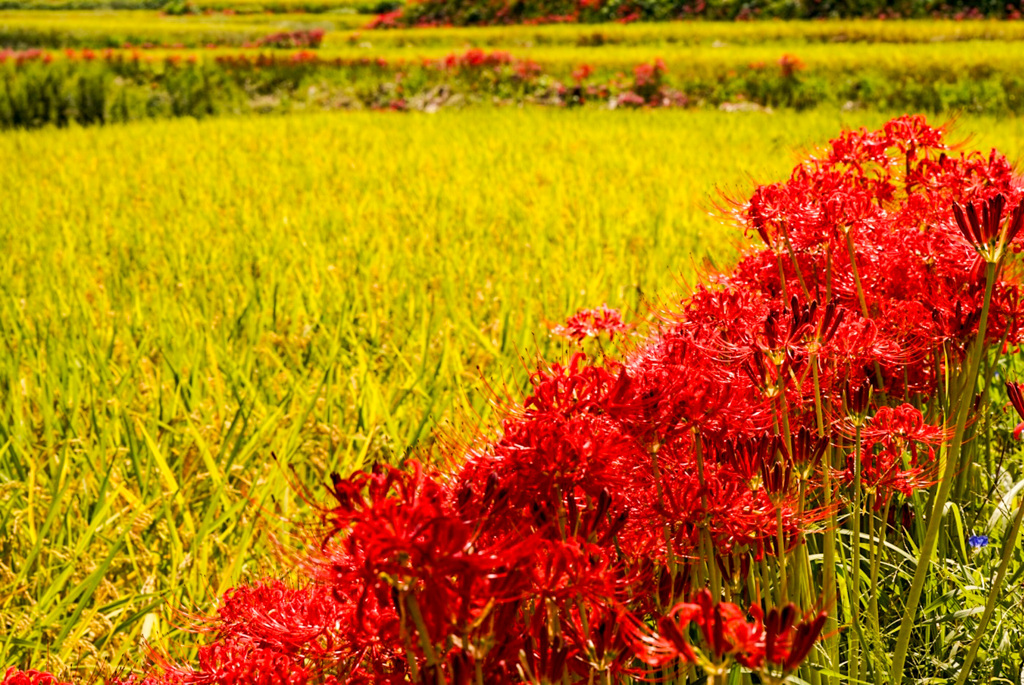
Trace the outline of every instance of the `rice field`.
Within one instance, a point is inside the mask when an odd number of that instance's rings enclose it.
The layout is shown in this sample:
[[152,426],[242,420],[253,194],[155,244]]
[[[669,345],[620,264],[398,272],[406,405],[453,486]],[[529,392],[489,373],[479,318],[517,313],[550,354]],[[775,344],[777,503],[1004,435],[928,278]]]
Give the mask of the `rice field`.
[[0,37],[5,45],[17,40],[32,46],[120,47],[121,43],[199,46],[218,41],[237,44],[274,31],[319,28],[326,30],[325,48],[370,46],[374,52],[406,48],[453,50],[475,47],[524,51],[562,50],[559,54],[584,50],[572,59],[584,61],[629,50],[670,57],[675,52],[680,59],[717,60],[734,53],[737,63],[758,59],[758,48],[776,56],[786,51],[798,51],[812,59],[899,62],[940,54],[954,61],[983,50],[978,59],[988,59],[997,69],[1015,59],[1024,36],[1024,23],[988,21],[958,22],[949,20],[888,22],[863,20],[764,22],[684,22],[584,25],[511,26],[364,31],[364,27],[372,17],[357,13],[374,9],[366,0],[331,0],[337,4],[325,13],[225,13],[170,15],[154,9],[0,9]]
[[[819,144],[843,126],[878,125],[884,115],[831,111],[765,114],[511,110],[481,109],[426,115],[349,114],[131,124],[124,127],[5,133],[1,138],[0,201],[0,327],[6,349],[0,371],[0,662],[50,667],[91,680],[145,659],[147,644],[182,656],[191,642],[178,609],[207,611],[216,595],[245,577],[279,573],[278,559],[295,545],[286,523],[309,516],[326,474],[431,453],[431,444],[488,426],[494,403],[518,394],[535,355],[567,355],[548,328],[580,307],[608,304],[641,323],[653,305],[674,299],[703,272],[730,264],[745,240],[716,217],[714,204],[787,172],[795,150]],[[958,129],[978,133],[970,145],[1021,154],[1024,132],[1021,121],[962,117]]]

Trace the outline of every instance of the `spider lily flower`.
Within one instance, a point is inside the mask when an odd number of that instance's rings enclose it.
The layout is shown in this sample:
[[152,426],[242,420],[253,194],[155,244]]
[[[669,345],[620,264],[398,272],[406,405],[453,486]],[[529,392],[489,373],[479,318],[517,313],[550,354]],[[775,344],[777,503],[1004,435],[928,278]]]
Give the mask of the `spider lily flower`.
[[806,426],[801,426],[793,437],[793,462],[801,478],[805,480],[809,479],[828,447],[829,443],[827,438],[819,438],[817,434]]
[[[796,671],[806,658],[821,635],[827,616],[826,612],[822,611],[806,616],[798,624],[796,620],[798,615],[796,606],[791,603],[780,609],[772,607],[764,621],[765,632],[763,656],[755,653],[754,660],[740,661],[745,665],[759,672],[763,683],[785,683],[790,674]],[[751,614],[758,618],[762,610],[756,606],[751,608]]]
[[618,310],[603,306],[593,309],[582,309],[570,317],[564,324],[553,327],[552,332],[556,335],[570,339],[577,343],[582,343],[585,339],[597,337],[603,333],[607,334],[610,341],[614,341],[616,334],[623,334],[631,330],[632,326],[623,322],[621,314]]
[[[867,493],[876,495],[875,509],[879,510],[894,495],[910,496],[914,491],[930,486],[934,481],[934,449],[951,437],[951,431],[943,426],[927,423],[919,409],[905,403],[896,407],[882,407],[861,426],[861,482]],[[853,455],[849,455],[846,468],[840,477],[847,483],[854,482],[854,469]],[[848,428],[842,431],[852,438],[853,432]]]
[[[704,589],[689,602],[679,603],[656,621],[656,632],[649,632],[635,621],[627,624],[637,657],[649,665],[659,666],[678,661],[684,663],[697,663],[709,673],[725,673],[734,662],[755,671],[764,682],[781,683],[802,664],[821,635],[828,614],[823,611],[801,617],[794,604],[768,610],[767,616],[756,603],[747,610],[734,603],[714,600],[708,590]],[[699,644],[695,644],[689,627],[695,623],[698,629]]]
[[[785,453],[785,446],[781,437],[772,435],[754,438],[743,441],[731,441],[726,443],[722,456],[725,463],[754,491],[759,490],[764,484],[764,472],[779,461],[779,453]],[[784,461],[786,456],[781,456]]]
[[863,424],[866,420],[872,394],[872,386],[870,382],[866,380],[858,384],[852,385],[848,382],[845,387],[842,398],[844,408],[850,420],[854,425]]
[[71,683],[59,681],[55,676],[50,673],[33,669],[25,670],[20,670],[12,666],[6,669],[3,677],[0,681],[0,685],[71,685]]
[[1001,260],[1006,248],[1016,237],[1024,224],[1024,203],[1020,203],[1014,208],[1007,221],[1003,223],[1003,214],[1006,204],[1006,198],[1002,193],[982,202],[980,216],[974,203],[968,203],[966,209],[958,203],[953,203],[953,213],[957,226],[964,237],[976,250],[981,260],[988,263],[996,264]]
[[[1024,419],[1024,384],[1017,382],[1007,382],[1006,387],[1011,403],[1017,414],[1022,419]],[[1015,427],[1013,434],[1015,439],[1020,440],[1023,432],[1024,434],[1024,421]]]

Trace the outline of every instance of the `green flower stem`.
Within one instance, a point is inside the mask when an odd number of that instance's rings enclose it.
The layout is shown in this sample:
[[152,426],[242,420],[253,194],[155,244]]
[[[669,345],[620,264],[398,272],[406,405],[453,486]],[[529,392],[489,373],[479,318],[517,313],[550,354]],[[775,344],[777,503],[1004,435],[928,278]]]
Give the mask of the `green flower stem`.
[[407,616],[408,612],[406,608],[407,605],[404,599],[405,592],[402,590],[400,600],[397,606],[400,618],[399,627],[400,632],[403,642],[406,655],[406,661],[409,666],[412,682],[419,682],[419,677],[417,659],[413,650],[407,623]]
[[831,604],[824,631],[826,636],[825,641],[831,669],[838,672],[839,662],[838,610],[836,566],[836,537],[839,525],[837,513],[833,508],[831,499],[832,489],[830,473],[833,459],[831,444],[825,451],[822,473],[822,486],[825,509],[830,512],[825,534],[823,555],[824,571],[823,589],[825,602]]
[[[851,537],[852,551],[851,572],[848,578],[848,590],[850,597],[851,619],[854,627],[860,627],[860,586],[861,582],[860,561],[861,506],[862,502],[862,482],[861,438],[862,426],[858,418],[854,448],[854,499],[852,511]],[[851,681],[861,680],[859,632],[855,630],[850,632],[849,647],[848,674]]]
[[424,653],[428,666],[434,668],[436,675],[438,685],[444,685],[445,678],[430,640],[429,633],[417,602],[411,593],[407,593],[405,597],[409,613],[417,629],[419,636],[420,646]]
[[870,319],[869,315],[864,292],[856,263],[856,255],[851,230],[847,230],[845,233],[850,260],[850,265],[861,310],[862,316],[866,319]]
[[[790,596],[788,582],[788,555],[785,549],[784,531],[781,510],[776,502],[777,538],[781,592],[781,605],[787,604]],[[788,406],[786,398],[785,384],[783,382],[779,396],[778,420],[776,422],[777,427],[781,424],[781,432],[787,452],[792,456],[792,441],[788,413]],[[778,496],[773,493],[773,497]]]
[[961,685],[965,683],[975,659],[989,622],[994,612],[996,602],[999,595],[1012,554],[1015,548],[1024,515],[1024,501],[1022,501],[1014,518],[1010,533],[1004,541],[1001,561],[987,599],[985,609],[973,640],[957,678],[956,685]]
[[[700,536],[702,549],[705,560],[710,588],[714,601],[721,601],[721,582],[714,556],[714,548],[707,519],[701,526]],[[701,489],[701,500],[704,511],[708,511],[708,503],[705,482],[705,473],[701,437],[699,431],[695,429],[693,433],[694,445],[698,469],[698,478]]]
[[[987,399],[998,363],[1002,355],[1002,348],[1006,341],[1009,329],[1003,336],[995,350],[995,355],[983,355],[982,359],[983,369],[978,371],[983,382],[981,393],[982,397]],[[962,499],[967,489],[971,468],[975,459],[976,450],[969,450],[964,457],[964,462],[959,470],[958,479],[954,491],[956,500]],[[982,427],[979,422],[974,425],[975,437],[971,442],[978,443],[977,436],[982,432],[990,431],[991,421],[987,415]],[[989,465],[989,473],[994,472],[991,463],[991,440],[984,440],[986,454]]]
[[874,515],[876,496],[873,492],[869,508],[871,512],[869,521],[870,531],[869,545],[870,555],[870,605],[871,626],[874,633],[872,639],[874,650],[874,661],[876,670],[881,670],[884,659],[878,600],[879,594],[878,579],[881,561],[886,535],[887,519],[891,498],[887,499],[881,519],[877,521],[879,525],[877,529],[875,525],[877,517]]
[[957,417],[954,435],[948,449],[940,451],[941,480],[934,494],[928,518],[928,524],[902,618],[895,648],[889,682],[895,684],[902,683],[907,653],[920,599],[938,540],[943,511],[957,471],[967,422],[973,400],[973,390],[976,386],[984,345],[988,318],[997,265],[991,262],[986,265],[986,288],[977,336],[970,351],[962,385],[958,389],[955,403],[951,403],[951,407],[956,409]]
[[787,554],[784,548],[784,535],[781,509],[776,505],[777,538],[778,552],[778,567],[780,579],[779,583],[780,589],[780,598],[779,605],[784,606],[788,603],[789,597],[787,578]]
[[[797,552],[800,572],[796,576],[795,596],[801,598],[804,608],[812,605],[811,589],[813,582],[813,577],[809,555],[808,542],[805,534],[801,531],[798,535],[798,543]],[[805,508],[806,484],[801,476],[798,495],[797,515],[802,518]]]
[[[660,445],[656,444],[650,449],[652,472],[656,487],[656,492],[659,504],[664,507],[664,495],[661,480],[661,475],[657,456]],[[674,556],[672,540],[673,534],[672,529],[667,521],[663,527],[663,534],[666,546],[666,551],[670,569],[671,577],[671,587],[674,591],[675,585],[676,565]],[[656,593],[655,596],[660,611],[666,607],[661,606],[660,593]],[[674,602],[674,597],[670,597],[669,602],[670,607]]]
[[785,302],[788,300],[785,271],[783,263],[783,258],[781,253],[777,253],[777,261],[780,278],[780,283],[782,294],[782,301]]
[[[833,608],[829,611],[824,631],[825,635],[825,650],[831,670],[836,671],[838,667],[839,656],[837,608],[836,553],[836,534],[838,523],[836,512],[832,510],[832,490],[830,473],[833,461],[832,447],[830,443],[823,454],[821,471],[823,500],[824,509],[829,513],[829,522],[825,529],[823,557],[823,590],[825,602],[833,604]],[[826,434],[816,356],[812,356],[810,362],[812,370],[815,409],[819,438],[824,438]],[[828,683],[830,679],[826,676],[823,681]]]
[[[866,301],[866,297],[859,274],[856,263],[856,255],[851,230],[847,230],[845,234],[849,256],[851,269],[860,306],[862,315],[866,319],[870,319],[869,312]],[[879,392],[884,392],[884,385],[881,371],[881,367],[877,359],[874,362],[874,368]]]
[[810,300],[810,295],[804,279],[789,235],[787,226],[783,224],[782,229],[784,239],[787,250],[794,267],[795,273],[804,295],[805,299]]

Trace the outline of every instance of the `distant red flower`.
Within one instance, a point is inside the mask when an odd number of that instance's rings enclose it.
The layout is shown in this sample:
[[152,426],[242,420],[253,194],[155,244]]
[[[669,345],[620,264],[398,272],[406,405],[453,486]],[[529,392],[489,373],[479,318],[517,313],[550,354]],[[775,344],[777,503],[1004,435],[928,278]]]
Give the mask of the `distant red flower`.
[[580,82],[590,77],[593,73],[593,67],[587,64],[582,64],[575,68],[572,74],[572,78],[577,82]]
[[789,78],[793,76],[796,72],[804,70],[806,65],[799,57],[785,53],[778,61],[783,77]]

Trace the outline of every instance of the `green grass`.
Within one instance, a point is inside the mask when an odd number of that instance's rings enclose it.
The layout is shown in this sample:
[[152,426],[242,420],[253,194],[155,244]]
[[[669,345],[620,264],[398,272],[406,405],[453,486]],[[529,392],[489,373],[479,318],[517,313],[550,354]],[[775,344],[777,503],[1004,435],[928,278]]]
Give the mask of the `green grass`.
[[[582,307],[606,303],[642,320],[647,302],[675,298],[709,263],[728,264],[739,238],[708,214],[719,189],[743,195],[756,180],[777,180],[791,168],[797,149],[822,142],[844,126],[878,125],[885,115],[819,110],[809,114],[727,115],[711,112],[498,111],[485,108],[433,116],[364,114],[166,122],[110,128],[3,134],[0,207],[0,324],[5,348],[0,372],[0,662],[71,669],[88,678],[145,658],[144,638],[161,649],[180,650],[194,641],[175,627],[188,622],[175,608],[206,610],[215,596],[244,576],[279,572],[278,551],[293,546],[287,522],[311,512],[295,482],[316,486],[332,468],[344,471],[429,450],[436,435],[464,435],[491,415],[493,400],[517,394],[535,354],[564,355],[546,327]],[[1015,158],[1024,144],[1022,121],[964,118],[960,128],[979,132],[975,146],[998,146]]]

